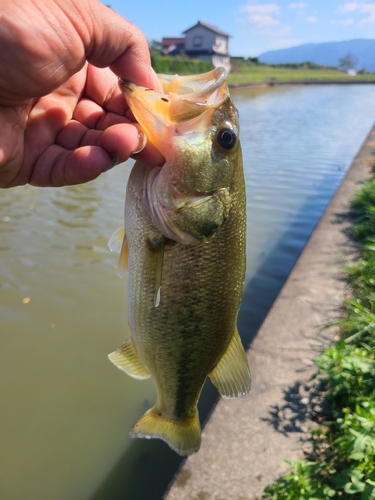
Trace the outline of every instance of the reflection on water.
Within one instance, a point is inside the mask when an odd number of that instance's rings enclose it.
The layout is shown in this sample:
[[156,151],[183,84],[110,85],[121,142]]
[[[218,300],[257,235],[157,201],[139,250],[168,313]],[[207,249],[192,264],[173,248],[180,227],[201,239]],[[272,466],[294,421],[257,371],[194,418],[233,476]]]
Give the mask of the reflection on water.
[[[0,367],[2,383],[0,387],[0,497],[8,500],[73,499],[111,500],[128,498],[132,500],[159,499],[179,462],[174,453],[162,442],[128,439],[128,430],[154,400],[154,389],[151,381],[138,382],[124,375],[110,364],[106,356],[129,335],[126,323],[126,281],[118,279],[115,272],[116,257],[107,250],[107,238],[122,222],[124,192],[130,165],[125,164],[87,185],[54,190],[25,187],[0,192]],[[239,329],[246,345],[250,342],[315,225],[374,121],[375,113],[375,87],[359,86],[292,87],[234,92],[234,98],[239,109],[247,186],[248,220],[247,280],[239,320]],[[218,394],[207,383],[201,397],[200,412],[204,420]]]

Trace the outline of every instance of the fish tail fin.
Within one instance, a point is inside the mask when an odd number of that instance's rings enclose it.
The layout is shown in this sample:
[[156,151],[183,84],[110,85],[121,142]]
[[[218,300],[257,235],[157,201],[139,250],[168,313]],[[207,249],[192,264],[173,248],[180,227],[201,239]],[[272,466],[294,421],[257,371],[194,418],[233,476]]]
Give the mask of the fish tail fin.
[[183,456],[191,454],[198,451],[201,443],[201,432],[198,414],[198,410],[195,410],[194,416],[179,420],[171,420],[166,418],[158,411],[155,406],[145,413],[141,419],[136,423],[130,433],[130,437],[135,438],[158,438],[164,440],[174,451]]

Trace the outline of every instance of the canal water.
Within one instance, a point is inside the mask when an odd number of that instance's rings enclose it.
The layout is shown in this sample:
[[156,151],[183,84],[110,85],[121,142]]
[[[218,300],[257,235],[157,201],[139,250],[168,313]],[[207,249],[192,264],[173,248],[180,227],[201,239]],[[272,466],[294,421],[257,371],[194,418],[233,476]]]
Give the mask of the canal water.
[[[132,425],[155,400],[153,381],[136,381],[117,370],[105,357],[129,336],[126,319],[126,279],[116,277],[116,256],[107,249],[107,239],[122,223],[125,186],[131,166],[131,162],[119,166],[88,185],[54,189],[43,189],[26,186],[0,192],[0,498],[8,500],[159,500],[181,461],[164,443],[156,440],[129,440],[128,433]],[[326,85],[322,86],[294,86],[234,91],[233,96],[240,113],[241,131],[247,191],[248,239],[247,244],[247,270],[244,297],[239,317],[239,328],[244,344],[248,346],[328,203],[375,120],[375,85]],[[200,413],[203,422],[218,397],[216,391],[207,383],[201,396]]]

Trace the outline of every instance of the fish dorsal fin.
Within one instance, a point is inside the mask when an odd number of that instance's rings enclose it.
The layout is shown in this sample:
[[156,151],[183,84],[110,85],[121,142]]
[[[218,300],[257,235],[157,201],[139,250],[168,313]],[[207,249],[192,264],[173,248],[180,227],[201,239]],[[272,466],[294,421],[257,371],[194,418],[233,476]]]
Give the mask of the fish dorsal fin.
[[240,397],[246,394],[250,391],[251,383],[249,364],[239,335],[236,329],[228,346],[222,357],[214,368],[209,374],[211,380],[223,397],[228,398],[235,398]]
[[132,377],[140,380],[149,378],[151,376],[148,370],[143,363],[139,357],[134,345],[132,338],[129,338],[125,343],[120,346],[120,348],[108,355],[108,357],[112,363],[113,363],[120,369]]
[[119,277],[123,277],[126,273],[128,269],[128,244],[126,235],[123,227],[121,227],[113,232],[108,242],[108,246],[111,251],[115,252],[120,254],[119,259],[118,265],[118,269],[117,273]]

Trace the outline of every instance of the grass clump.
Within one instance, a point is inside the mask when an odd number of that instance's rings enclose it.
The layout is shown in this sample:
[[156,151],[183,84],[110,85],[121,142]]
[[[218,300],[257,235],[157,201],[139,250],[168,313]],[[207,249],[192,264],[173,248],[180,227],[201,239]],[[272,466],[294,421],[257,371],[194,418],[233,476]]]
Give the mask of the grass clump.
[[163,74],[194,75],[204,73],[211,71],[214,67],[211,62],[188,57],[184,55],[171,57],[173,56],[162,55],[155,52],[151,51],[151,57],[152,65],[156,73]]
[[320,426],[311,432],[311,451],[307,453],[306,459],[289,462],[290,472],[265,488],[262,499],[267,500],[287,499],[292,500],[307,500],[342,499],[365,500],[375,499],[375,178],[366,183],[352,203],[355,214],[353,234],[359,244],[361,255],[357,262],[347,267],[347,275],[352,299],[346,301],[343,308],[343,317],[338,323],[340,327],[340,339],[336,344],[326,348],[316,361],[318,368],[315,378],[319,392],[323,410],[318,417]]

